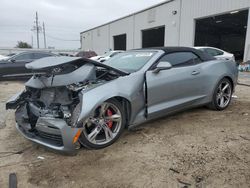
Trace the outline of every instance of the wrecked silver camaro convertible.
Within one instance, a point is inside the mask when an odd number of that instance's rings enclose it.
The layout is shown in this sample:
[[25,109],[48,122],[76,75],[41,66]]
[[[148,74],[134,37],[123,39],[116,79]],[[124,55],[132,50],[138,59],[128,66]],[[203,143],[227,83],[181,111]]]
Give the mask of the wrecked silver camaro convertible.
[[205,105],[216,110],[223,110],[228,107],[237,81],[238,73],[235,61],[217,60],[204,53],[192,48],[178,47],[143,49],[129,51],[119,54],[103,64],[91,60],[72,57],[48,57],[25,65],[34,72],[34,76],[25,84],[25,91],[18,94],[8,101],[6,105],[6,109],[15,109],[16,127],[23,136],[32,141],[54,150],[66,153],[73,153],[82,145],[88,148],[98,149],[106,147],[115,142],[121,134],[125,127],[131,127],[159,117],[185,109]]

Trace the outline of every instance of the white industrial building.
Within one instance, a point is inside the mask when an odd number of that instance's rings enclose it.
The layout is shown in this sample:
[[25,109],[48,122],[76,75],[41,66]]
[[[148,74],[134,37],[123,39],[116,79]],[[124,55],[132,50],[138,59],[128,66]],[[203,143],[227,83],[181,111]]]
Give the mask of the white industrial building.
[[81,46],[82,50],[93,50],[100,54],[111,50],[125,50],[148,47],[159,46],[212,46],[220,48],[230,52],[234,53],[237,59],[250,60],[250,16],[249,12],[250,4],[250,0],[169,0],[146,9],[121,18],[94,28],[81,32]]

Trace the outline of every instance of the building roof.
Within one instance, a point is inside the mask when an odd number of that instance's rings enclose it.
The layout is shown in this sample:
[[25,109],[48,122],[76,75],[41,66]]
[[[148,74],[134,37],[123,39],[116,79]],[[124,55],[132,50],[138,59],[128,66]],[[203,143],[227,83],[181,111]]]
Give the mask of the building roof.
[[125,16],[114,20],[98,26],[91,28],[80,33],[80,34],[93,30],[106,25],[110,24],[123,19],[128,17],[133,16],[140,13],[151,9],[157,7],[171,2],[175,0],[166,0],[162,2],[157,4],[144,9],[131,14]]

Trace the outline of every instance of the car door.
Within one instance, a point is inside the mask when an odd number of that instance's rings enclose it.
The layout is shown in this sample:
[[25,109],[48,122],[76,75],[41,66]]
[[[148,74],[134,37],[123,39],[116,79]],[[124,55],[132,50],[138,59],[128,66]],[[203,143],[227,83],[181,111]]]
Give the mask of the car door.
[[0,66],[0,76],[4,78],[11,78],[16,77],[16,78],[20,77],[24,77],[32,74],[30,70],[26,69],[25,64],[31,62],[33,59],[33,54],[31,53],[22,53],[14,56],[4,63],[1,63]]
[[169,62],[172,66],[172,68],[168,70],[163,70],[158,73],[153,72],[154,67],[146,73],[147,91],[148,111],[148,115],[149,119],[163,115],[192,105],[196,103],[204,97],[202,86],[203,82],[202,61],[198,56],[191,52],[175,52],[164,56],[160,59],[158,63],[162,61]]

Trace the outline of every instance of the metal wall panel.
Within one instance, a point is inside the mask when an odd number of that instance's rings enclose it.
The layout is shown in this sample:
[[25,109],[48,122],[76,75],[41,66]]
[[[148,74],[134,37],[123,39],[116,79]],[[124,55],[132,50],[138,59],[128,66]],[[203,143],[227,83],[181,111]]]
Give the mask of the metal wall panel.
[[[192,46],[194,45],[195,27],[195,20],[199,18],[207,17],[215,15],[218,15],[230,12],[236,10],[245,9],[249,9],[250,5],[250,0],[181,0],[181,18],[180,39],[180,45],[187,46]],[[249,58],[250,60],[250,57],[247,57],[247,48],[250,42],[250,28],[249,30],[250,25],[248,23],[248,28],[247,35],[245,51],[245,60]]]
[[[250,0],[175,0],[170,2],[156,6],[141,12],[133,14],[95,29],[84,32],[81,34],[82,40],[82,49],[85,50],[89,49],[94,50],[99,54],[113,48],[113,36],[121,34],[127,34],[127,49],[140,48],[142,45],[142,30],[148,29],[161,26],[165,26],[165,46],[194,46],[195,26],[195,20],[199,18],[208,17],[213,15],[217,15],[240,9],[249,9],[250,5]],[[250,24],[248,24],[245,53],[245,60],[250,58]],[[97,29],[99,29],[100,36],[97,36]]]
[[[100,54],[110,49],[113,49],[113,36],[121,34],[127,34],[127,49],[140,48],[142,47],[142,30],[148,29],[160,26],[165,26],[165,39],[164,44],[170,46],[175,46],[179,44],[179,28],[180,0],[175,0],[165,4],[160,5],[144,11],[123,18],[118,20],[88,31],[81,33],[82,41],[82,50],[93,50]],[[105,32],[97,31],[100,32],[100,36],[98,38],[96,35],[97,30],[104,27],[109,29]],[[96,44],[100,42],[102,44]]]

